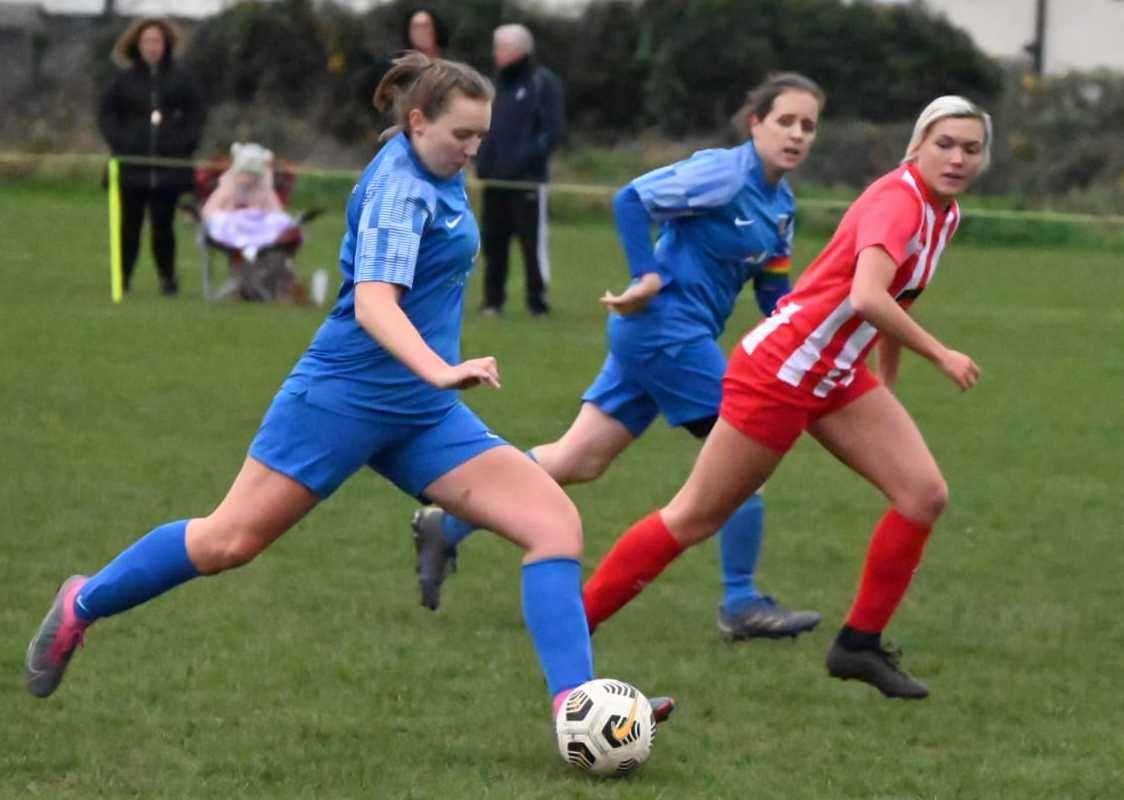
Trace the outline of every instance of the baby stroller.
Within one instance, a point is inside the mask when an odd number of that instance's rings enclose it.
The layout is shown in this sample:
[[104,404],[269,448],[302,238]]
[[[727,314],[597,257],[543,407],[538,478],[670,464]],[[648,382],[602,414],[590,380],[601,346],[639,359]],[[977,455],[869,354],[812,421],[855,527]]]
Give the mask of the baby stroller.
[[[296,270],[295,257],[303,241],[303,225],[323,213],[316,208],[291,216],[286,210],[296,175],[292,165],[283,162],[275,166],[273,154],[259,145],[234,143],[230,155],[197,168],[195,175],[194,201],[183,205],[199,226],[197,238],[200,254],[203,293],[206,300],[237,298],[249,301],[308,303],[311,295]],[[227,281],[215,288],[215,254],[225,254],[229,269]],[[319,305],[326,290],[326,274],[318,270],[313,277],[313,298]]]

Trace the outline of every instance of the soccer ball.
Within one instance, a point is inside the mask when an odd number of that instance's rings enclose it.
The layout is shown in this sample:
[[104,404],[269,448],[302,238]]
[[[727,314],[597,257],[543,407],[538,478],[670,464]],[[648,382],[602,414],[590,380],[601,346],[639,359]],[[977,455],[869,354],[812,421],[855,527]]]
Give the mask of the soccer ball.
[[577,767],[598,776],[622,776],[635,770],[648,759],[656,728],[653,711],[647,698],[635,687],[622,681],[610,679],[593,679],[571,691],[556,718],[557,745],[562,758]]

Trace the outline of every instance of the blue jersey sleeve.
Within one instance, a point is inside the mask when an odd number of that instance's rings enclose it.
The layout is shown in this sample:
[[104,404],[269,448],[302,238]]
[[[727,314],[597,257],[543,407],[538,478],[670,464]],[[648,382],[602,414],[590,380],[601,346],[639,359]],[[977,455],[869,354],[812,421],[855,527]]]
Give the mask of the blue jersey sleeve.
[[657,263],[651,237],[652,220],[634,187],[630,184],[621,189],[615,196],[613,204],[614,218],[619,238],[627,260],[631,276],[636,279],[647,273],[660,273],[665,285],[670,282],[670,275],[664,274]]
[[630,185],[634,188],[652,219],[658,223],[676,217],[699,213],[703,210],[722,206],[731,200],[745,181],[744,168],[737,151],[714,149],[697,152],[688,159],[655,170],[633,180]]
[[364,202],[357,229],[354,274],[354,282],[376,281],[398,284],[408,288],[412,287],[417,259],[423,232],[432,216],[433,194],[426,185],[411,176],[401,175],[391,177],[380,185],[372,185]]
[[763,272],[754,279],[754,293],[759,308],[763,315],[767,317],[771,315],[780,299],[789,293],[791,286],[787,274],[777,275]]

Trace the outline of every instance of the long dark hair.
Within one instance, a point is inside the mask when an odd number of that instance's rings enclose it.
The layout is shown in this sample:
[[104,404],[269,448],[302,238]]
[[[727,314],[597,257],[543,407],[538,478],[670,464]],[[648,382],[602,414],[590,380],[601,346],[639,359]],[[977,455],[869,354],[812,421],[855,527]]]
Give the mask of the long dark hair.
[[440,51],[444,53],[448,48],[450,36],[448,27],[444,21],[433,9],[426,6],[418,6],[411,9],[403,19],[401,31],[402,47],[407,50],[414,48],[409,36],[410,24],[415,15],[423,12],[429,15],[433,22],[435,42]]
[[394,60],[390,69],[383,77],[374,93],[373,104],[380,111],[394,113],[396,124],[381,132],[380,142],[403,130],[408,130],[408,116],[411,109],[418,108],[428,120],[434,120],[447,110],[454,93],[459,93],[468,98],[489,101],[495,96],[491,82],[470,66],[459,62],[433,58],[416,51],[411,51]]
[[738,133],[744,138],[749,138],[749,118],[754,115],[760,121],[769,114],[776,98],[786,91],[793,90],[806,92],[816,97],[821,113],[826,101],[826,95],[822,88],[813,80],[799,73],[793,72],[783,72],[770,75],[760,84],[747,92],[746,100],[734,115],[731,121]]

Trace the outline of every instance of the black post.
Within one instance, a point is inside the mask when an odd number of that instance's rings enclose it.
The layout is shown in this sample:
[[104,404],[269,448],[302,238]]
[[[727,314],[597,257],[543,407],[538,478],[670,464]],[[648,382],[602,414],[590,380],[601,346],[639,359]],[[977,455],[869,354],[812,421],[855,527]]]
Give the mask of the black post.
[[1047,12],[1047,0],[1036,0],[1035,35],[1032,47],[1033,69],[1034,73],[1039,76],[1043,74],[1045,63],[1044,55],[1045,51],[1046,22]]

